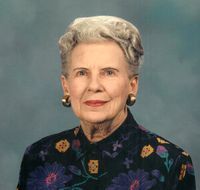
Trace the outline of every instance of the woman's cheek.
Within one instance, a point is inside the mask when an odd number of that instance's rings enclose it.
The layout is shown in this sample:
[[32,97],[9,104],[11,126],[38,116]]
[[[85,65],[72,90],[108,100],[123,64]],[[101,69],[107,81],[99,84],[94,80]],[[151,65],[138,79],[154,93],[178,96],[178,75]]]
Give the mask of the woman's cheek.
[[80,82],[77,80],[74,79],[70,81],[70,94],[74,96],[78,95],[78,91],[80,91],[81,86],[82,86]]

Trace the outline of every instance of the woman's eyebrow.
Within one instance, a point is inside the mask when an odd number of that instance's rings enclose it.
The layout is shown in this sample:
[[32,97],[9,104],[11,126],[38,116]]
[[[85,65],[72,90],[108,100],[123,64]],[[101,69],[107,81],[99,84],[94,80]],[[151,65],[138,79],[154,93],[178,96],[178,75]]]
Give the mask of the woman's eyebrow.
[[101,69],[102,70],[110,70],[108,69],[113,70],[114,70],[118,72],[119,72],[119,69],[111,67],[106,67]]
[[[102,70],[110,70],[108,69],[114,70],[118,72],[119,72],[119,69],[111,67],[107,67],[99,69]],[[82,67],[77,67],[75,68],[71,71],[82,70],[90,70],[88,68]]]
[[87,68],[81,67],[77,67],[73,69],[73,71],[80,70],[90,70]]

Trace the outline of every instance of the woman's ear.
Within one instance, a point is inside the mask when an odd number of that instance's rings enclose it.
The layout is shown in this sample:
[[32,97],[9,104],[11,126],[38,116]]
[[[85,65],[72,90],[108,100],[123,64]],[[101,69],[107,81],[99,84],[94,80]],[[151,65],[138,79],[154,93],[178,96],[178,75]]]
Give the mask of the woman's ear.
[[68,86],[68,82],[67,78],[63,75],[62,74],[60,78],[63,91],[63,93],[64,95],[69,94],[69,91],[68,88],[69,90]]
[[138,90],[138,81],[139,83],[138,79],[139,81],[139,76],[138,75],[134,75],[130,80],[130,86],[129,93],[131,93],[135,95],[136,97]]

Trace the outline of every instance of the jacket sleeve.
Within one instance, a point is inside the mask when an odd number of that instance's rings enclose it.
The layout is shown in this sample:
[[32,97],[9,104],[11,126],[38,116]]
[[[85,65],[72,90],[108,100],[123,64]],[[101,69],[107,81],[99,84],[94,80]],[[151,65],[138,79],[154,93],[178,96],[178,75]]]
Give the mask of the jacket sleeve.
[[174,180],[173,190],[196,190],[195,179],[194,170],[191,158],[187,153],[183,152],[182,155],[179,156],[176,161],[175,170],[175,176],[173,180]]
[[20,168],[19,177],[17,187],[16,189],[19,190],[24,190],[26,189],[27,173],[27,167],[29,163],[28,164],[29,160],[28,162],[29,152],[28,154],[30,147],[28,147],[25,152],[23,156]]

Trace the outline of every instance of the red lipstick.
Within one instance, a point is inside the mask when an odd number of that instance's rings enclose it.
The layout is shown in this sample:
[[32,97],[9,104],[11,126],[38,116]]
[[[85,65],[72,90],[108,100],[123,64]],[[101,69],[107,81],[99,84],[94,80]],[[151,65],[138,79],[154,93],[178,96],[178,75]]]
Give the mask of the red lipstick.
[[99,100],[88,100],[84,102],[85,104],[92,107],[96,107],[104,105],[106,102],[107,104],[107,101]]

